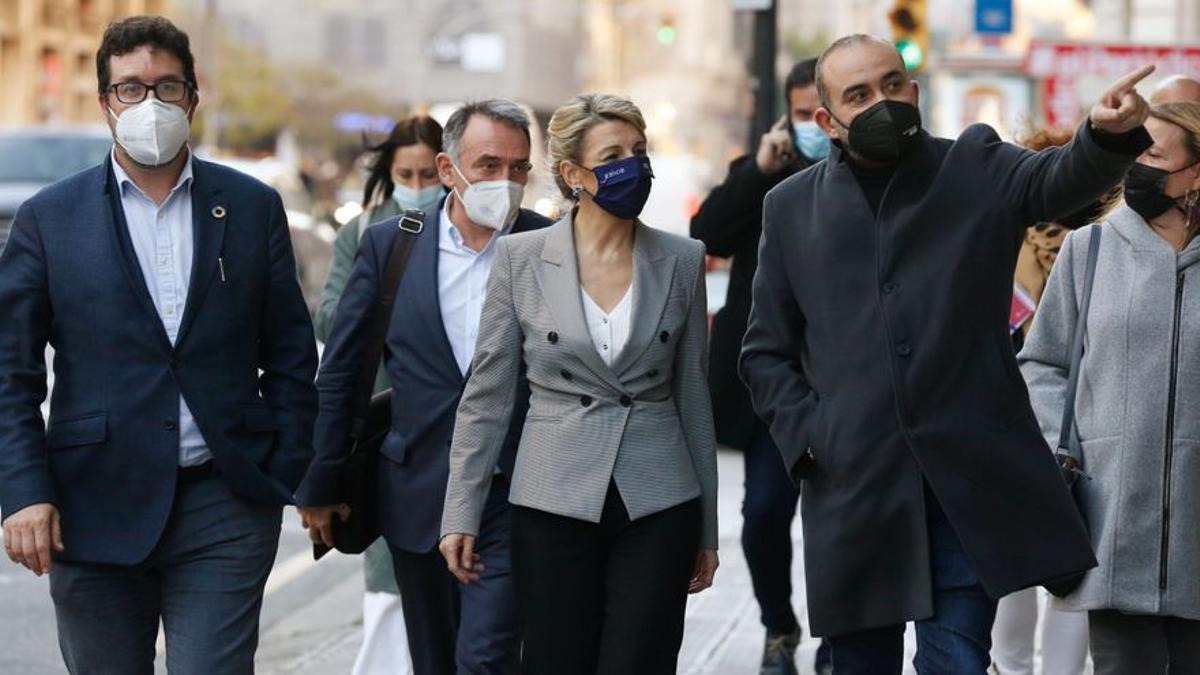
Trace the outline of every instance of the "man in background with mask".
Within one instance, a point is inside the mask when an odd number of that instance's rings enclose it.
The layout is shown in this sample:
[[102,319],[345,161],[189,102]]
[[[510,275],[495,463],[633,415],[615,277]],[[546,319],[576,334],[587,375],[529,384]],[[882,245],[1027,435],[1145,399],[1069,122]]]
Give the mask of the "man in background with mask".
[[917,88],[892,43],[865,34],[836,40],[819,59],[816,78],[822,104],[815,117],[835,145],[825,163],[782,183],[765,197],[760,264],[753,286],[753,308],[739,366],[757,410],[769,426],[792,478],[800,483],[810,624],[814,634],[828,636],[836,674],[901,673],[905,621],[917,621],[918,673],[983,673],[989,666],[990,631],[998,598],[1015,590],[1068,577],[1096,565],[1087,534],[1032,411],[1008,338],[1014,260],[1027,225],[1076,211],[1118,183],[1150,140],[1142,126],[1149,108],[1133,87],[1154,69],[1148,66],[1121,79],[1106,92],[1069,144],[1035,153],[1004,142],[987,125],[971,125],[956,141],[934,138],[922,130]]
[[[299,284],[280,195],[246,175],[194,158],[186,145],[191,117],[199,100],[188,36],[162,17],[134,17],[109,25],[96,56],[100,109],[116,140],[110,160],[45,189],[20,207],[0,267],[0,497],[7,554],[39,575],[49,571],[60,646],[69,672],[140,673],[152,671],[159,624],[165,628],[166,659],[172,672],[252,674],[264,585],[276,555],[282,513],[311,458],[317,350]],[[54,347],[55,383],[48,427],[38,408],[46,395],[45,347]]]
[[[713,189],[691,221],[691,236],[704,242],[709,256],[733,257],[725,303],[714,319],[711,339],[709,381],[718,443],[744,451],[744,484],[742,544],[766,634],[760,675],[792,675],[796,672],[794,656],[802,631],[791,603],[792,524],[799,494],[779,460],[779,453],[765,425],[755,416],[748,392],[737,374],[737,360],[750,311],[752,281],[755,273],[762,219],[762,200],[769,190],[785,179],[825,158],[830,140],[812,119],[820,104],[815,84],[815,58],[796,63],[783,83],[789,111],[761,138],[757,152],[732,161],[725,181]],[[828,650],[823,645],[817,656],[816,670],[820,672],[828,663]]]
[[[466,104],[451,115],[442,133],[443,151],[435,157],[440,179],[451,191],[427,216],[414,244],[393,307],[382,359],[393,389],[392,428],[383,445],[379,465],[379,516],[382,533],[392,552],[415,672],[432,675],[457,672],[516,673],[520,653],[509,558],[509,479],[526,409],[522,405],[513,415],[499,475],[493,480],[476,551],[482,565],[480,581],[464,586],[451,575],[437,547],[449,470],[449,452],[455,416],[473,355],[497,237],[548,226],[550,220],[519,207],[531,169],[529,119],[517,104],[500,99]],[[345,510],[337,479],[347,458],[353,395],[388,258],[401,218],[396,217],[367,228],[338,306],[317,379],[321,405],[315,433],[316,455],[298,494],[301,514],[314,542],[332,545],[332,520]],[[522,376],[516,399],[528,403],[528,385]]]

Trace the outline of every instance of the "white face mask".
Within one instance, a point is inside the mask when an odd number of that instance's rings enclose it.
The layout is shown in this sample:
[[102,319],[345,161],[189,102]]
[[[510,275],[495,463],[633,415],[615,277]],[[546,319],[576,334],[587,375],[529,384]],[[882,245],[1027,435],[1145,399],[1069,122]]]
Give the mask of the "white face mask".
[[459,194],[457,187],[453,189],[455,194],[463,205],[471,221],[478,225],[500,231],[516,218],[523,195],[524,186],[508,180],[481,181],[471,184],[457,167],[452,164],[456,172],[468,186],[464,194]]
[[127,109],[119,117],[109,107],[109,113],[116,120],[115,139],[134,161],[145,166],[160,166],[169,162],[176,157],[187,140],[190,132],[190,124],[186,112],[177,105],[162,102],[154,98],[148,98],[142,102]]

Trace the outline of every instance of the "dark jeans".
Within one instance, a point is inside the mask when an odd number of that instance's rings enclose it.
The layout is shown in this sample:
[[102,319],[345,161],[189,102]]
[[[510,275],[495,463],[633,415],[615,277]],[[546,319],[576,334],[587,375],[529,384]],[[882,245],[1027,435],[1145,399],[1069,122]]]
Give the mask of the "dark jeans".
[[415,553],[392,547],[391,551],[414,669],[416,675],[446,675],[454,673],[505,675],[518,672],[519,646],[510,555],[511,509],[508,503],[508,482],[503,476],[496,476],[488,496],[475,549],[486,569],[477,582],[464,585],[451,575],[440,552]]
[[1130,615],[1114,610],[1089,611],[1089,638],[1096,675],[1122,675],[1128,673],[1161,674],[1200,673],[1200,621],[1164,616]]
[[698,498],[631,522],[615,486],[610,485],[600,524],[596,524],[523,507],[513,506],[513,562],[524,645],[522,668],[523,675],[673,675],[682,639],[688,585],[695,564],[700,538],[701,518]]
[[791,570],[793,558],[792,525],[796,513],[799,491],[789,477],[780,453],[764,424],[758,423],[751,444],[744,451],[744,494],[742,513],[744,518],[741,542],[749,570],[753,589],[761,611],[761,620],[770,635],[788,634],[798,629],[799,624],[791,603],[792,595]]
[[73,674],[90,673],[152,674],[160,618],[165,632],[167,670],[172,673],[253,674],[263,590],[275,558],[280,530],[282,507],[249,504],[232,495],[219,476],[178,485],[173,508],[160,541],[144,562],[131,566],[56,561],[50,576],[50,591],[55,607],[60,647],[68,670]]
[[[984,674],[990,664],[991,630],[997,606],[985,593],[963,547],[932,493],[927,488],[925,501],[934,595],[934,616],[916,623],[918,649],[913,663],[920,675],[953,675]],[[881,675],[902,673],[904,623],[827,638],[831,646],[834,672],[838,675]]]

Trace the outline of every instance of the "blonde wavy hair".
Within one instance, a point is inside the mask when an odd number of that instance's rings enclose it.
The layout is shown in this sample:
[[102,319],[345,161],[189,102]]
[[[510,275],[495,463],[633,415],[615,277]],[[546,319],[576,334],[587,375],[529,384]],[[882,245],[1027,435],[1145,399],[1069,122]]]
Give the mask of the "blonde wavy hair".
[[563,197],[573,199],[572,191],[562,176],[560,166],[564,160],[580,165],[584,138],[588,130],[598,124],[608,121],[620,121],[628,123],[644,136],[646,127],[644,118],[639,108],[627,98],[610,94],[582,94],[576,96],[553,113],[548,126],[547,152],[550,171]]
[[[1200,102],[1172,102],[1152,106],[1150,116],[1180,128],[1185,134],[1185,144],[1193,163],[1200,162]],[[1189,191],[1187,197],[1187,240],[1190,241],[1200,234],[1200,192]]]

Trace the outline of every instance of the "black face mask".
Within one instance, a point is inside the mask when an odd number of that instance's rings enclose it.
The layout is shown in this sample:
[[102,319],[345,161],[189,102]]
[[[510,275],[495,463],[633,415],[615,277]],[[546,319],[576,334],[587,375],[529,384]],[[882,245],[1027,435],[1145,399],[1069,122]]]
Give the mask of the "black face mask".
[[1164,214],[1172,208],[1177,208],[1186,215],[1185,211],[1178,203],[1178,197],[1171,197],[1165,193],[1167,180],[1170,176],[1190,168],[1193,164],[1172,172],[1138,163],[1131,166],[1124,180],[1124,197],[1127,205],[1148,222]]
[[848,127],[835,117],[836,121],[849,131],[848,145],[853,154],[870,161],[888,164],[895,164],[915,148],[920,139],[921,119],[919,109],[905,102],[885,99],[871,106],[856,116]]

